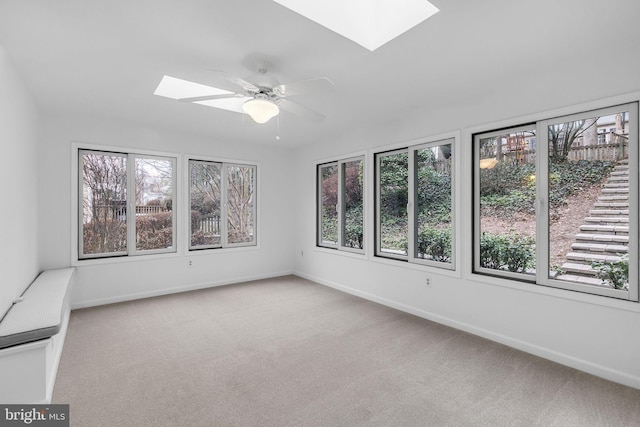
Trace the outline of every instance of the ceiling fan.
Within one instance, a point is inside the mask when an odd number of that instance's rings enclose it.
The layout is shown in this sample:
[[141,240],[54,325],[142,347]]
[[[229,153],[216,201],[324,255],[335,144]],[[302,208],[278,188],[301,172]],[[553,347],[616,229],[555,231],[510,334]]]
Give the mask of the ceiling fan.
[[[208,86],[168,76],[164,76],[154,94],[169,97],[184,102],[197,103],[247,114],[257,123],[266,123],[272,118],[278,115],[281,109],[314,122],[320,122],[325,119],[324,115],[288,99],[291,96],[321,92],[330,90],[334,88],[333,82],[327,78],[315,78],[287,84],[281,84],[274,78],[267,74],[271,64],[265,61],[259,63],[257,69],[258,73],[244,79],[232,76],[222,71],[212,70],[213,74],[218,77],[223,88]],[[182,90],[175,87],[182,86]]]

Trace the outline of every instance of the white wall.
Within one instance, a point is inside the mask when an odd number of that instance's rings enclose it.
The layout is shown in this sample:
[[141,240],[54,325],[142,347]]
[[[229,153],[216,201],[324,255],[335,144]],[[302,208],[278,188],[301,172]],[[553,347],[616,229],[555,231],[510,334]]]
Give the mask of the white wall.
[[[77,265],[77,283],[72,294],[72,306],[80,307],[203,287],[292,273],[294,260],[290,255],[293,238],[290,190],[292,184],[290,169],[292,152],[273,145],[252,145],[214,140],[200,136],[183,134],[161,129],[161,125],[147,126],[107,118],[59,117],[53,114],[44,114],[40,158],[40,167],[43,178],[40,199],[43,209],[40,219],[40,256],[45,269],[69,266],[74,262],[72,258],[72,237],[72,180],[77,180],[77,173],[72,166],[72,144],[77,143],[101,146],[121,147],[128,151],[139,150],[211,157],[215,158],[259,163],[259,227],[258,231],[259,247],[234,249],[199,251],[190,255],[184,246],[187,241],[183,209],[179,209],[178,253],[104,261],[80,261]],[[187,267],[190,259],[193,266]]]
[[[537,69],[537,74],[495,84],[490,95],[436,108],[408,111],[404,119],[357,129],[332,141],[325,141],[296,150],[298,185],[296,192],[300,204],[297,227],[296,270],[301,276],[503,343],[618,382],[640,388],[640,304],[473,275],[471,259],[471,214],[472,156],[471,131],[486,124],[496,128],[574,112],[574,105],[583,110],[640,98],[637,74],[640,64],[636,57],[628,67],[616,69],[588,68],[579,73],[570,73],[568,69]],[[458,131],[462,137],[456,151],[459,162],[458,215],[456,227],[459,233],[457,271],[451,273],[423,266],[415,267],[399,261],[381,260],[373,256],[373,193],[372,189],[373,153],[397,143]],[[366,150],[369,175],[367,181],[367,254],[362,256],[347,255],[315,247],[315,162],[339,157]],[[432,286],[425,286],[426,277],[431,279]]]
[[30,95],[25,88],[1,45],[0,46],[0,182],[2,184],[2,199],[0,210],[0,319],[14,300],[34,279],[39,271],[37,244],[38,222],[38,180],[39,174],[37,160],[38,113]]

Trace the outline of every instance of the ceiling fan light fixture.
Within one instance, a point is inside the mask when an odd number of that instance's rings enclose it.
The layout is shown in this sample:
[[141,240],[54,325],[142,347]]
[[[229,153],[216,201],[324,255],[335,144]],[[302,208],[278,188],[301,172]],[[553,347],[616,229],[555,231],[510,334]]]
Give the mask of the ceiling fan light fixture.
[[269,100],[260,98],[255,98],[245,102],[242,107],[244,112],[250,116],[257,123],[263,124],[279,114],[279,107],[273,102]]

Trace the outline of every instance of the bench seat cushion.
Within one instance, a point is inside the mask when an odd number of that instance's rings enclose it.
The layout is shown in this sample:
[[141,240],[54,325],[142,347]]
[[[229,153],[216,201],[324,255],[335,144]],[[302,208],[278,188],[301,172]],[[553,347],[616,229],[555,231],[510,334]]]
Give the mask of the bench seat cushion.
[[67,306],[67,297],[72,271],[71,269],[47,270],[39,275],[24,293],[20,302],[16,302],[9,310],[0,323],[0,349],[24,343],[48,338],[56,334],[60,331],[64,317],[64,311]]

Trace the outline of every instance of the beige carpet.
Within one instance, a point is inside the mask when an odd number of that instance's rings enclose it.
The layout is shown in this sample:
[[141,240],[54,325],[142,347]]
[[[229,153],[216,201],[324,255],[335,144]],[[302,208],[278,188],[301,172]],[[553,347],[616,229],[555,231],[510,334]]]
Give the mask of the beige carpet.
[[640,426],[640,390],[612,383],[483,339],[292,276],[73,311],[55,388],[53,403],[69,403],[72,426],[413,426]]

